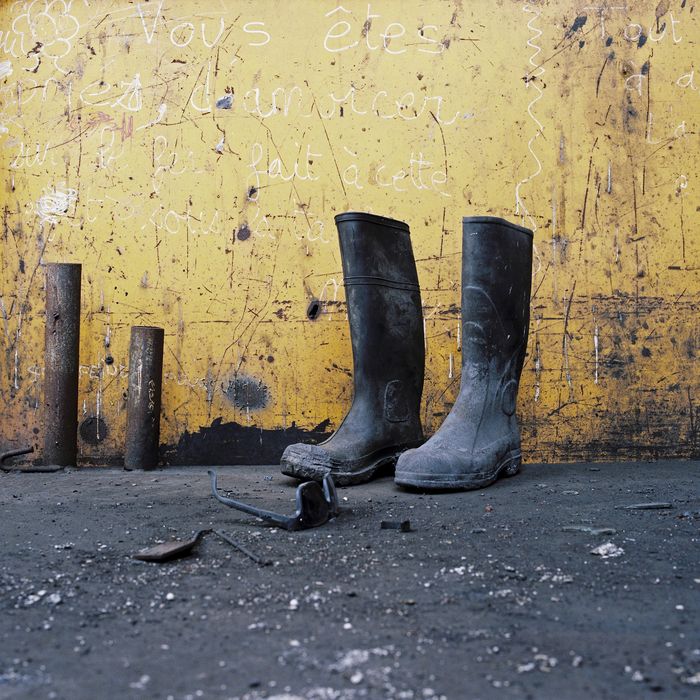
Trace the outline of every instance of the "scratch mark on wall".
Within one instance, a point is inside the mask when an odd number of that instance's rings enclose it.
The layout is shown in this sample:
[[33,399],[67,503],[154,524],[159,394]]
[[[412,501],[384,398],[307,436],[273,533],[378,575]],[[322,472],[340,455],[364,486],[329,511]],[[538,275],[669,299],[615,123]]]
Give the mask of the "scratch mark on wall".
[[598,142],[598,137],[596,137],[591,148],[587,174],[586,185],[582,207],[581,214],[581,220],[580,227],[581,231],[585,231],[585,226],[587,203],[590,186],[590,181],[592,169],[592,162],[593,154]]
[[325,137],[330,149],[332,159],[333,159],[341,187],[347,200],[347,193],[344,182],[333,148],[330,138],[323,119],[321,116],[315,97],[314,98],[313,105],[322,127]]
[[599,329],[597,323],[595,323],[594,330],[594,384],[598,385],[599,375],[598,373],[599,369]]
[[13,381],[14,390],[20,389],[19,380],[19,369],[20,365],[19,352],[19,348],[22,326],[22,310],[20,310],[18,314],[18,322],[14,344],[14,358]]
[[599,94],[600,83],[603,73],[610,59],[614,57],[614,53],[610,53],[612,54],[607,55],[604,61],[596,81],[596,98]]
[[163,103],[159,106],[157,116],[151,121],[136,128],[136,132],[156,125],[162,122],[166,115],[167,111],[167,103]]
[[540,325],[540,318],[535,319],[535,359],[534,363],[535,373],[534,400],[537,404],[540,398],[541,388],[541,352],[539,335]]
[[574,396],[569,357],[569,346],[570,340],[568,328],[570,317],[571,307],[576,285],[576,280],[574,280],[571,293],[568,301],[564,318],[564,325],[562,343],[563,365],[563,370],[569,391],[569,403],[574,401]]

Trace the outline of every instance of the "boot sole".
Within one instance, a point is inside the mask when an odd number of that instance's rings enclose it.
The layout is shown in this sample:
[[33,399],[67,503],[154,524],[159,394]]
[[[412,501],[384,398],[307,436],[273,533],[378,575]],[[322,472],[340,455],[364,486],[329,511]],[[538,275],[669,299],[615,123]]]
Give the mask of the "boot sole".
[[509,452],[501,461],[494,470],[488,473],[467,474],[463,475],[445,474],[433,474],[428,477],[418,473],[403,473],[395,478],[396,485],[426,490],[473,490],[487,487],[501,477],[509,477],[515,475],[520,469],[522,459],[521,450]]
[[357,485],[372,480],[379,471],[391,469],[392,473],[400,454],[409,449],[420,446],[422,441],[414,443],[397,446],[378,451],[354,462],[342,462],[333,458],[321,459],[324,455],[319,453],[312,445],[297,445],[292,455],[282,458],[281,465],[281,472],[286,475],[301,480],[322,481],[325,476],[329,475],[333,478],[335,485],[340,487]]

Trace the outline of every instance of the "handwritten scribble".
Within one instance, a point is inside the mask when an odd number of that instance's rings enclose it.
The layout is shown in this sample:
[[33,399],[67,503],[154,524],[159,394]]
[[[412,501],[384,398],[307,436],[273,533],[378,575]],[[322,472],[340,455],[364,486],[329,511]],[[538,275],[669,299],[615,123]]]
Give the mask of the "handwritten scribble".
[[524,222],[526,218],[533,233],[537,228],[536,222],[531,215],[520,194],[522,186],[537,177],[542,172],[542,164],[533,147],[534,143],[543,133],[544,127],[532,110],[537,102],[542,98],[543,92],[538,83],[539,80],[545,72],[545,67],[538,62],[538,56],[543,49],[536,43],[539,39],[543,32],[534,24],[541,14],[541,10],[528,2],[523,6],[523,12],[535,14],[526,25],[532,33],[526,45],[534,51],[529,58],[529,63],[532,67],[525,79],[526,88],[535,90],[536,94],[527,107],[528,115],[536,127],[536,131],[528,142],[528,149],[537,166],[533,172],[518,182],[515,188],[515,196],[516,204],[515,213],[523,218]]
[[79,32],[80,25],[77,19],[71,13],[71,3],[63,0],[33,0],[22,5],[23,12],[12,22],[12,30],[19,36],[22,55],[33,53],[38,65],[42,55],[50,58],[58,71],[65,75],[69,73],[61,64],[62,59],[69,55],[73,47],[72,41]]
[[36,210],[42,224],[46,223],[53,224],[58,223],[60,216],[67,214],[71,206],[76,202],[78,192],[74,189],[60,186],[52,189],[48,188],[44,190],[43,196],[38,200]]

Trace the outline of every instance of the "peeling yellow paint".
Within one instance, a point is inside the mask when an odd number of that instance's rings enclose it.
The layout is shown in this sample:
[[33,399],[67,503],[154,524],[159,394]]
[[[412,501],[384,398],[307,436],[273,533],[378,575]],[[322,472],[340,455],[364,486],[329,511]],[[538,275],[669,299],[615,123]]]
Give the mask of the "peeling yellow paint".
[[[162,438],[170,446],[214,422],[260,428],[260,447],[274,430],[335,426],[350,403],[352,369],[334,214],[354,208],[404,219],[411,226],[425,310],[427,357],[424,421],[432,432],[450,409],[459,380],[460,221],[463,215],[496,214],[535,230],[531,337],[519,399],[524,451],[529,461],[698,455],[698,244],[700,75],[696,75],[699,19],[694,0],[617,6],[564,2],[329,2],[248,2],[35,0],[3,4],[0,14],[0,153],[3,205],[0,382],[3,444],[42,443],[43,261],[82,261],[83,291],[80,394],[81,456],[91,462],[107,461],[123,452],[130,325],[161,325],[166,329]],[[320,301],[320,315],[312,322],[305,314],[312,300]],[[99,443],[89,430],[101,425]]]

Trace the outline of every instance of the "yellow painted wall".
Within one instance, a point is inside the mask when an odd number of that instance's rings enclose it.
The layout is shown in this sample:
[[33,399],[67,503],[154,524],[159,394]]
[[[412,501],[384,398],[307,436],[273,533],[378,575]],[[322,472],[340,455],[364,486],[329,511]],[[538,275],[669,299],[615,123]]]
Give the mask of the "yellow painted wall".
[[[695,0],[620,3],[570,2],[343,0],[174,1],[36,0],[2,3],[0,14],[0,188],[3,213],[0,306],[0,397],[2,408],[1,447],[42,442],[43,261],[83,262],[80,410],[82,458],[96,463],[122,453],[129,327],[138,323],[166,328],[162,437],[171,461],[214,461],[237,440],[245,462],[270,454],[308,429],[332,430],[350,404],[352,369],[334,214],[352,208],[404,219],[411,227],[425,310],[427,357],[424,422],[432,432],[450,408],[459,382],[459,305],[461,216],[494,213],[535,229],[531,338],[518,401],[527,461],[698,455],[698,323],[700,99],[700,11]],[[323,303],[319,319],[307,320],[306,308],[315,297]]]

